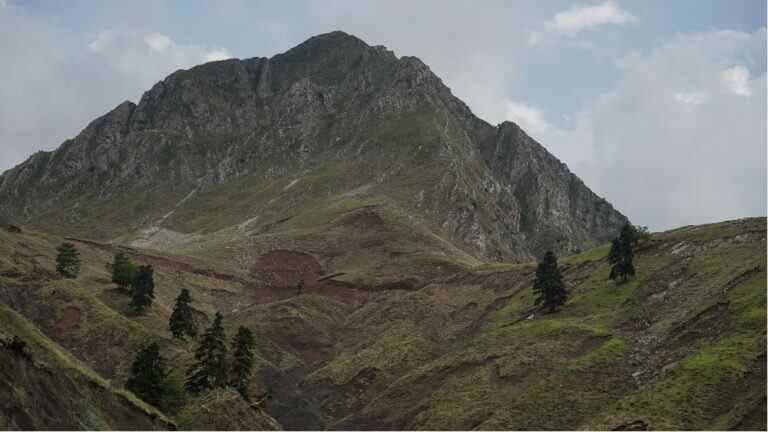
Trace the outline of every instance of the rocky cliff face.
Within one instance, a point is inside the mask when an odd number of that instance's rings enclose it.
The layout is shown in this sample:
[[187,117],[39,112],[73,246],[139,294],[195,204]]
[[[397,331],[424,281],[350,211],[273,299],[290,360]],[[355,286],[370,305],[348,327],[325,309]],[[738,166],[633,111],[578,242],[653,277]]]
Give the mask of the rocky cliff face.
[[196,230],[176,214],[219,188],[234,184],[251,186],[255,194],[286,178],[304,185],[300,194],[276,197],[254,204],[247,214],[229,214],[225,208],[209,209],[209,218],[236,223],[265,218],[270,209],[300,214],[305,204],[335,196],[382,197],[440,236],[480,258],[527,260],[550,248],[564,254],[608,240],[627,219],[587,188],[568,168],[511,122],[494,127],[477,118],[419,59],[397,56],[383,47],[372,47],[343,32],[319,35],[273,58],[231,59],[175,72],[146,92],[137,106],[127,101],[86,127],[76,138],[67,141],[53,152],[41,152],[0,176],[0,217],[61,232],[108,239],[143,228],[160,227],[183,232]]

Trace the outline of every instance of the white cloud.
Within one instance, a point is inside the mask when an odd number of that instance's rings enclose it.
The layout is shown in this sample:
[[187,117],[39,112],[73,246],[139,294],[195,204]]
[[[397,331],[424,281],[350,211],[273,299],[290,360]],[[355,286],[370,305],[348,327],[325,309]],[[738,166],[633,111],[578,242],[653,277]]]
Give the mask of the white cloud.
[[[584,31],[607,25],[623,25],[638,22],[638,18],[629,12],[621,8],[614,2],[609,0],[603,3],[590,5],[578,4],[556,14],[537,29],[528,32],[527,43],[531,46],[538,46],[551,45],[563,37],[574,38]],[[593,45],[583,42],[579,46],[591,49]]]
[[534,137],[536,137],[551,129],[552,126],[546,121],[543,110],[537,107],[531,105],[510,101],[506,101],[506,119],[516,123]]
[[0,137],[0,171],[9,168],[40,149],[50,150],[60,145],[65,139],[73,137],[93,119],[109,111],[122,101],[129,100],[138,101],[144,91],[177,69],[191,67],[209,60],[230,57],[226,49],[174,43],[171,37],[144,29],[124,26],[105,29],[88,37],[84,34],[63,31],[45,21],[25,12],[23,7],[16,8],[14,3],[0,10],[0,25],[3,35],[0,39],[0,58],[14,68],[0,68]]
[[728,91],[736,95],[743,96],[751,96],[752,93],[749,82],[750,78],[750,72],[745,66],[737,65],[721,71],[720,78],[723,84]]
[[7,6],[7,1],[5,0],[0,0],[0,8],[3,8]]
[[223,48],[208,48],[196,45],[187,45],[177,44],[171,37],[158,32],[119,28],[100,31],[88,46],[92,55],[90,60],[99,64],[99,68],[107,70],[124,81],[123,85],[129,85],[134,89],[132,94],[123,95],[122,99],[138,100],[142,92],[175,70],[188,68],[206,62],[231,58],[229,52]]
[[220,49],[215,49],[211,51],[205,56],[204,61],[207,62],[218,61],[227,59],[232,58],[232,55],[227,51],[229,50],[222,48],[218,48]]
[[[658,229],[766,214],[766,98],[766,70],[758,77],[751,79],[748,71],[728,66],[741,63],[744,58],[755,58],[755,64],[765,64],[766,32],[764,28],[753,33],[735,32],[713,32],[681,34],[649,53],[626,56],[619,63],[623,76],[614,88],[590,102],[575,115],[572,129],[552,128],[542,135],[541,142],[558,156],[597,193],[604,196],[635,222]],[[744,95],[746,89],[761,97],[731,97],[732,93]],[[726,78],[728,93],[723,91],[723,70],[730,70]]]
[[99,32],[94,40],[87,45],[93,51],[98,52],[102,50],[111,43],[114,38],[114,33],[108,30]]
[[620,25],[637,22],[638,18],[626,11],[622,9],[612,1],[607,1],[598,5],[576,5],[569,9],[558,13],[544,25],[555,32],[571,37],[584,30],[587,30],[601,25],[612,24]]
[[144,40],[147,45],[151,50],[162,53],[169,48],[173,47],[175,44],[173,40],[167,36],[156,32],[151,32],[144,35]]
[[678,102],[685,105],[699,105],[704,103],[707,99],[707,94],[703,92],[678,92],[674,94],[674,99]]

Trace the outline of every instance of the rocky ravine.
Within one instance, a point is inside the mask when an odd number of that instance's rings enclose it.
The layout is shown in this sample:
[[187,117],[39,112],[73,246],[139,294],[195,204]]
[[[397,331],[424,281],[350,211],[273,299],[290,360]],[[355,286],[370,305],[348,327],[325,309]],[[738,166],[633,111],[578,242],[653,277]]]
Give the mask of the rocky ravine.
[[[521,261],[536,257],[549,247],[563,254],[605,242],[627,219],[589,189],[558,160],[509,121],[494,127],[479,119],[416,57],[400,57],[380,46],[372,47],[345,33],[335,32],[317,36],[286,52],[270,58],[230,59],[175,72],[145,93],[138,105],[127,101],[86,127],[80,134],[51,152],[41,152],[0,176],[0,218],[63,233],[107,240],[139,230],[160,228],[181,233],[208,233],[254,220],[263,233],[278,219],[304,214],[319,200],[342,196],[350,207],[371,198],[382,199],[437,235],[478,257]],[[220,208],[197,211],[208,195],[232,193],[233,188],[250,191],[248,209]],[[291,188],[291,194],[272,194],[277,184]]]

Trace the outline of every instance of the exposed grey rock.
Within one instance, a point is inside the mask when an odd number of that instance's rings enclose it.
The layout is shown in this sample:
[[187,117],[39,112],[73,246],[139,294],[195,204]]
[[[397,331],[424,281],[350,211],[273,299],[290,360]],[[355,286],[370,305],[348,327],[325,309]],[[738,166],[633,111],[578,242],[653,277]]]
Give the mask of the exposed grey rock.
[[175,72],[146,92],[137,106],[127,101],[91,123],[81,133],[52,152],[40,152],[0,176],[0,217],[69,233],[83,233],[96,238],[110,238],[164,221],[184,197],[252,175],[266,182],[285,177],[296,178],[309,171],[341,162],[355,165],[358,175],[317,193],[360,194],[384,191],[402,206],[466,250],[487,258],[528,260],[550,248],[563,255],[611,239],[627,219],[589,189],[568,168],[511,122],[494,127],[479,119],[417,57],[398,57],[383,47],[372,47],[345,33],[335,32],[317,36],[286,52],[270,58],[230,59]]

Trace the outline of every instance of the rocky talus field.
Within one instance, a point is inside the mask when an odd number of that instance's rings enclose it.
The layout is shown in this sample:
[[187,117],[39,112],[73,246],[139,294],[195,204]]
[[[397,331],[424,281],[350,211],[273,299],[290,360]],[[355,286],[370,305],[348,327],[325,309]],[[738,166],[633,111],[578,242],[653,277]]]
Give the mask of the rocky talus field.
[[[146,92],[138,104],[124,102],[51,152],[40,152],[0,177],[0,429],[321,429],[480,429],[766,429],[766,218],[748,218],[655,233],[635,245],[636,276],[621,284],[609,281],[608,244],[628,220],[515,124],[490,125],[476,117],[418,58],[400,57],[339,31],[315,37],[274,58],[231,59],[175,72]],[[132,361],[142,345],[157,341],[177,383],[193,360],[196,342],[172,339],[167,322],[181,288],[190,290],[195,318],[205,328],[219,310],[229,339],[242,324],[255,333],[254,370],[248,403],[230,388],[182,398],[174,409],[161,412],[124,389]],[[154,266],[155,300],[143,315],[130,312],[128,295],[112,283],[107,265],[121,251],[137,264]],[[537,261],[546,250],[556,251],[570,299],[557,313],[547,314],[534,305],[532,286]],[[83,264],[77,279],[63,279],[56,271],[56,247],[65,241],[75,244]]]

